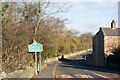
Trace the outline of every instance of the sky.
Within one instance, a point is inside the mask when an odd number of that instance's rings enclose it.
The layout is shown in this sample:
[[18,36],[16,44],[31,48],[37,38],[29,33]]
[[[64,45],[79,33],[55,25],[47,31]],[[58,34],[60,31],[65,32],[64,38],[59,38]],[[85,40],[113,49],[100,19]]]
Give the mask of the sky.
[[99,27],[110,27],[111,25],[111,21],[114,19],[116,22],[116,27],[118,27],[118,3],[116,2],[103,2],[105,1],[101,2],[103,1],[99,2],[91,2],[87,1],[89,2],[72,2],[72,7],[65,13],[61,15],[63,16],[61,17],[68,18],[69,22],[70,23],[65,26],[69,29],[71,28],[76,30],[80,32],[80,34],[88,32],[90,32],[94,34],[99,30]]
[[[70,7],[66,13],[63,13],[59,15],[60,17],[65,19],[66,17],[69,21],[67,22],[70,24],[66,24],[66,27],[69,29],[73,29],[80,32],[80,34],[87,33],[85,32],[90,32],[94,34],[98,31],[100,27],[110,27],[111,25],[111,21],[114,19],[116,21],[116,25],[118,28],[118,3],[120,0],[50,0],[52,2],[60,2],[65,3],[63,2],[71,3],[69,4],[73,6],[71,7]],[[19,2],[20,1],[26,1],[24,2],[30,1],[31,3],[31,0],[1,0],[4,1],[9,1],[7,2],[15,1]],[[32,2],[38,2],[41,0],[32,0]],[[48,1],[49,0],[44,0],[44,1]]]

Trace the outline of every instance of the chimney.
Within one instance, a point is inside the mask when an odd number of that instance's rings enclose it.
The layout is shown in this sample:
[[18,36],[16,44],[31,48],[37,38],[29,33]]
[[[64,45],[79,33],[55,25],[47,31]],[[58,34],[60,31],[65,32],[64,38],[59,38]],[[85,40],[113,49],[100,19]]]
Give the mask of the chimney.
[[116,25],[115,20],[112,20],[111,24],[111,28],[114,29],[116,28]]

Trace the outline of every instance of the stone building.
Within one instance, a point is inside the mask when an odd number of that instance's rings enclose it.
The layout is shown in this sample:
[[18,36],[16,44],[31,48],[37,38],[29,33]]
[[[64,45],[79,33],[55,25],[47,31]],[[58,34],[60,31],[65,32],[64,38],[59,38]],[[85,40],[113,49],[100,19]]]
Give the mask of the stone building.
[[92,63],[91,65],[105,67],[106,65],[106,57],[111,54],[112,54],[112,50],[118,47],[120,42],[120,28],[116,28],[116,25],[114,24],[116,24],[114,20],[112,20],[111,27],[100,27],[99,31],[94,35],[93,40],[93,45],[92,60],[91,59]]

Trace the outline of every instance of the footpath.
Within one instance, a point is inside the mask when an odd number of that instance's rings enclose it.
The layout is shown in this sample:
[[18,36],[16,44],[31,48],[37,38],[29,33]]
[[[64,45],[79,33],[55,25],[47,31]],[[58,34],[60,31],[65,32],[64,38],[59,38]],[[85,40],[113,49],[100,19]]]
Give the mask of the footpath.
[[55,70],[56,67],[55,67],[58,62],[59,61],[54,61],[56,62],[48,63],[47,66],[43,69],[42,69],[41,73],[37,73],[39,74],[33,76],[30,80],[33,80],[39,78],[45,79],[45,78],[49,79],[47,78],[55,78],[55,72],[56,68]]
[[54,78],[54,74],[55,76],[54,72],[54,68],[57,62],[50,64],[48,64],[48,68],[46,70],[41,73],[40,74],[40,75],[35,78]]

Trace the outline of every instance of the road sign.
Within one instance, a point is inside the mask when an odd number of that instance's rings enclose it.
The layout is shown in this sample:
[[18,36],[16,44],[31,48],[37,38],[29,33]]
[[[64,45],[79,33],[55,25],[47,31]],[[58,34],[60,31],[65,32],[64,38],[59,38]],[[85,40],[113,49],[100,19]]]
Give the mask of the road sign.
[[43,50],[43,45],[36,42],[36,41],[32,44],[27,46],[29,47],[28,48],[29,52],[42,52]]
[[39,72],[41,72],[41,53],[43,50],[43,45],[38,43],[35,41],[32,43],[34,44],[28,45],[28,48],[29,52],[35,52],[35,59],[36,71],[36,75],[38,70],[37,59],[37,52],[40,52],[39,59]]

